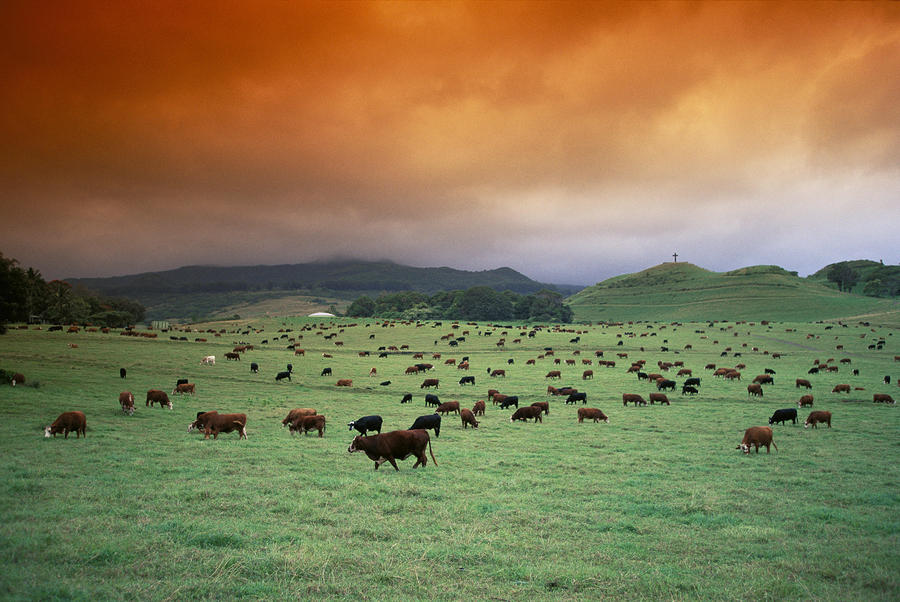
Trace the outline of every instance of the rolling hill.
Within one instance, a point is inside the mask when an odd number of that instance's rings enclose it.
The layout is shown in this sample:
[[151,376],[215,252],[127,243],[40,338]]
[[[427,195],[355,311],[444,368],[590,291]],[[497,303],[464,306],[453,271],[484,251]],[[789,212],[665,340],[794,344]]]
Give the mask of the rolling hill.
[[857,318],[883,324],[900,324],[900,307],[895,300],[873,298],[840,292],[814,279],[805,279],[778,266],[753,266],[722,273],[713,272],[689,263],[664,263],[636,273],[614,277],[582,290],[568,299],[578,321],[619,321],[658,320],[662,321],[733,320],[812,321]]

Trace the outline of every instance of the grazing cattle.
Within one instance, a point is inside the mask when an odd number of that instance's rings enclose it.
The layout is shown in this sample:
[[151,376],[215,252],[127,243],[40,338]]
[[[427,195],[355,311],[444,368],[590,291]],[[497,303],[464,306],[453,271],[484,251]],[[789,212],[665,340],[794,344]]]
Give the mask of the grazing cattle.
[[654,402],[658,402],[661,404],[671,405],[666,395],[662,393],[649,393],[650,406],[654,404]]
[[460,414],[462,425],[466,429],[470,424],[473,428],[477,428],[479,423],[475,418],[473,411],[465,408],[460,410]]
[[441,402],[439,400],[438,396],[433,394],[425,394],[425,405],[428,406],[428,405],[439,406]]
[[830,429],[831,427],[831,420],[832,414],[828,411],[812,411],[805,421],[804,428],[811,426],[816,429],[818,423],[826,423]]
[[328,367],[324,368],[323,368],[320,374],[320,376],[332,376],[332,368]]
[[227,361],[228,360],[233,360],[240,361],[240,353],[234,352],[228,352],[224,354]]
[[435,434],[435,437],[439,437],[441,422],[441,415],[434,413],[435,414],[424,415],[417,418],[409,430],[422,429],[428,430],[429,429],[434,430]]
[[305,350],[303,349],[296,349],[295,347],[294,354],[296,356],[304,356],[305,358]]
[[751,384],[747,386],[748,393],[748,397],[752,396],[761,397],[763,396],[763,390],[760,384]]
[[891,379],[890,375],[885,375],[883,379],[883,383],[886,384],[890,384]]
[[848,384],[838,384],[833,388],[832,393],[850,393],[850,385]]
[[674,391],[676,386],[676,382],[672,380],[665,379],[661,379],[656,382],[658,391],[662,391],[668,389]]
[[773,432],[770,426],[757,426],[748,428],[745,432],[742,442],[736,449],[742,450],[744,454],[750,454],[750,446],[754,446],[758,455],[760,446],[765,446],[768,455],[770,451],[770,445],[775,447],[776,451],[778,449],[773,440]]
[[381,386],[389,386],[391,383],[390,379],[386,381],[383,381],[378,384]]
[[894,404],[895,402],[890,394],[879,394],[875,393],[877,394],[873,394],[873,403],[887,403]]
[[764,371],[765,374],[774,375],[777,373],[773,370],[768,368],[765,368]]
[[730,370],[723,376],[727,380],[741,380],[741,374],[739,371],[735,370]]
[[432,387],[439,388],[439,379],[425,379],[421,385],[420,384],[420,389],[428,388]]
[[763,384],[774,384],[774,381],[771,375],[765,374],[763,375],[759,375],[754,378],[752,382],[762,385]]
[[561,371],[557,370],[553,370],[548,372],[545,378],[556,379],[561,379]]
[[120,392],[119,398],[119,402],[121,406],[123,413],[129,414],[129,416],[133,415],[135,407],[133,394],[130,391]]
[[286,364],[286,371],[292,374],[293,370],[293,367],[291,363]]
[[690,376],[692,375],[692,371],[690,369],[684,368],[682,369],[681,369],[677,372],[677,376]]
[[197,412],[195,421],[190,424],[186,432],[191,433],[195,428],[201,431],[205,431],[207,421],[213,416],[218,414],[218,412],[214,410],[212,411],[203,411]]
[[586,370],[583,372],[582,379],[584,380],[593,379],[594,374],[593,370]]
[[497,370],[493,370],[490,374],[490,377],[504,377],[505,379],[506,373],[505,375],[505,370],[501,369],[495,369]]
[[517,396],[503,396],[503,398],[500,402],[500,409],[505,409],[512,405],[514,405],[517,409],[519,406],[519,401]]
[[259,365],[255,362],[251,362],[250,368],[250,372],[253,373],[258,373],[259,369]]
[[241,413],[221,414],[216,413],[205,420],[204,439],[208,439],[211,433],[216,440],[219,433],[229,433],[235,431],[239,431],[239,439],[247,439],[246,427],[247,419],[246,414]]
[[696,387],[685,384],[682,388],[681,393],[683,395],[695,395],[699,392]]
[[445,415],[452,412],[459,414],[460,410],[459,401],[451,401],[449,402],[444,402],[437,406],[436,412],[442,414],[440,415]]
[[535,402],[530,405],[532,406],[541,408],[545,415],[549,415],[549,403],[547,402]]
[[783,425],[787,420],[791,420],[793,424],[797,424],[797,410],[794,408],[790,408],[786,409],[782,409],[776,410],[769,420],[769,425],[772,425],[777,422]]
[[808,369],[808,374],[811,375],[818,374],[819,370],[819,369],[815,367]]
[[305,435],[307,433],[312,430],[317,430],[319,438],[323,438],[326,425],[326,418],[322,415],[314,415],[312,416],[301,416],[299,417],[291,423],[289,429],[292,436],[295,432],[299,432]]
[[697,377],[693,377],[685,380],[684,385],[687,386],[692,386],[699,387],[701,383],[701,379]]
[[465,376],[461,378],[460,377],[459,384],[462,385],[468,384],[475,385],[475,376]]
[[631,402],[636,406],[641,405],[646,405],[646,402],[643,397],[637,394],[626,394],[628,393],[622,395],[623,401],[623,406],[627,406],[628,403]]
[[432,366],[434,365],[427,363],[419,363],[421,364],[416,364],[415,367],[419,369],[418,370],[422,372],[426,372],[434,367]]
[[175,389],[173,390],[173,394],[189,394],[193,395],[195,392],[195,383],[180,383],[182,384],[177,384]]
[[472,409],[474,415],[480,415],[484,416],[486,405],[483,399],[475,402]]
[[803,395],[798,402],[798,407],[811,406],[813,405],[813,395]]
[[586,419],[592,419],[596,423],[602,421],[609,424],[609,419],[600,409],[594,408],[579,408],[577,412],[578,422],[581,423]]
[[44,437],[48,439],[51,435],[55,438],[58,433],[62,432],[66,440],[69,432],[75,432],[78,439],[81,435],[86,437],[86,418],[84,413],[80,411],[70,411],[61,413],[55,421],[44,429]]
[[552,386],[553,385],[548,385],[547,390],[547,395],[558,395],[558,390],[557,388]]
[[282,381],[280,380],[286,379],[290,381],[292,381],[291,374],[291,372],[287,371],[283,371],[276,374],[275,379],[276,383]]
[[522,407],[517,407],[517,410],[513,414],[510,419],[511,422],[518,420],[527,421],[527,419],[531,418],[535,420],[535,422],[542,422],[542,408],[535,406],[524,406]]
[[795,380],[795,388],[805,387],[808,390],[812,388],[810,381],[806,379],[801,379],[799,378]]
[[120,378],[125,380],[127,372],[125,368],[123,367],[124,368],[120,368]]
[[419,370],[420,369],[416,366],[410,366],[406,368],[405,373],[405,374],[409,375],[413,375],[418,374]]
[[368,415],[348,423],[349,430],[357,430],[361,435],[366,436],[368,431],[375,431],[380,433],[383,421],[381,416],[375,415]]
[[578,400],[582,402],[582,404],[586,404],[586,393],[582,392],[577,392],[568,396],[565,402],[567,404],[577,404]]
[[308,416],[313,416],[317,414],[316,410],[311,408],[298,408],[290,410],[287,416],[282,421],[282,427],[292,423],[301,417]]
[[402,398],[400,403],[403,404],[403,403],[407,403],[412,401],[413,397],[411,393],[406,393]]
[[352,379],[339,379],[336,384],[336,386],[341,387],[351,387],[353,382]]
[[348,453],[363,452],[375,463],[375,471],[383,462],[389,462],[398,472],[397,459],[403,460],[412,455],[416,456],[417,460],[413,467],[426,466],[427,458],[424,452],[427,446],[433,462],[437,466],[430,444],[430,437],[425,429],[412,429],[404,431],[399,430],[377,435],[369,438],[357,436],[350,445],[348,449]]
[[377,369],[374,367],[370,369],[369,375],[370,377],[378,375],[377,374]]
[[164,391],[151,389],[147,391],[146,400],[146,406],[152,407],[153,403],[159,403],[161,408],[164,406],[173,409],[172,404],[167,395]]
[[201,365],[215,365],[215,356],[206,356],[200,361]]
[[179,385],[180,385],[189,383],[189,380],[185,378],[180,378],[182,379],[177,379],[176,384],[176,390]]
[[638,370],[637,375],[638,380],[648,380],[648,374],[644,372]]

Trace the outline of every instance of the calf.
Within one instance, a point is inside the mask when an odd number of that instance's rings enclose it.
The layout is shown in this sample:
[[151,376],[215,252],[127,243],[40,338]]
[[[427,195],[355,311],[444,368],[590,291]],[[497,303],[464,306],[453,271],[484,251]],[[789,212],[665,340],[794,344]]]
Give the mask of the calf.
[[795,388],[805,387],[808,390],[812,388],[810,381],[806,379],[801,379],[799,378],[795,380]]
[[528,406],[518,407],[517,405],[517,409],[513,414],[510,419],[511,422],[518,420],[527,421],[527,419],[532,418],[537,422],[542,422],[542,408],[535,406]]
[[547,402],[542,401],[540,402],[535,402],[530,405],[536,407],[542,408],[541,409],[545,415],[549,415],[549,403]]
[[586,419],[592,419],[596,423],[600,421],[607,423],[609,423],[609,418],[600,410],[596,408],[579,408],[577,412],[578,422],[581,423]]
[[216,414],[206,417],[205,424],[205,434],[204,439],[208,439],[210,434],[213,434],[213,438],[216,439],[219,433],[229,433],[235,431],[239,431],[239,439],[247,439],[246,427],[247,419],[246,414],[241,413],[221,414]]
[[474,415],[480,415],[484,416],[486,405],[483,399],[475,402],[472,409]]
[[760,446],[765,446],[767,453],[770,453],[770,445],[775,447],[776,451],[778,449],[773,440],[773,432],[770,426],[757,426],[748,428],[745,432],[742,442],[736,449],[742,450],[744,454],[750,454],[750,446],[754,446],[758,455]]
[[348,448],[348,453],[363,452],[375,463],[375,471],[383,462],[389,462],[399,472],[396,459],[403,460],[414,454],[418,459],[412,468],[427,465],[427,458],[424,452],[426,445],[435,465],[437,464],[430,446],[430,437],[425,429],[413,429],[404,431],[400,430],[369,437],[356,436]]
[[125,368],[123,367],[124,368],[120,368],[120,378],[125,380],[127,372]]
[[433,394],[425,394],[425,405],[428,406],[428,405],[439,406],[441,403],[438,396]]
[[441,415],[434,413],[435,414],[424,415],[417,418],[409,430],[419,429],[434,430],[435,434],[435,437],[439,437],[441,422]]
[[500,409],[505,409],[512,405],[519,409],[519,401],[517,396],[503,396],[504,398],[500,403]]
[[119,402],[121,406],[123,413],[128,414],[129,416],[133,415],[134,411],[134,397],[132,393],[128,391],[120,392],[119,398]]
[[377,415],[368,415],[348,423],[349,430],[357,430],[361,435],[366,436],[368,431],[374,431],[380,433],[382,426],[382,417]]
[[660,393],[650,393],[649,396],[650,405],[652,405],[656,402],[663,404],[670,405],[669,401],[666,394]]
[[635,406],[642,405],[646,405],[646,401],[638,394],[626,394],[628,393],[622,395],[623,401],[623,406],[626,406],[630,402],[634,403]]
[[275,382],[279,382],[284,379],[286,379],[290,381],[292,381],[291,374],[291,372],[287,371],[283,371],[278,373],[275,377]]
[[62,432],[66,440],[69,432],[76,432],[76,438],[82,436],[86,437],[86,418],[84,413],[80,411],[70,411],[61,413],[55,421],[44,429],[44,437],[48,439],[51,435],[55,438],[58,433]]
[[288,414],[282,421],[282,427],[286,426],[292,423],[301,417],[308,416],[313,416],[317,414],[316,410],[311,408],[299,408],[290,410]]
[[777,422],[783,425],[787,420],[791,420],[793,424],[797,424],[797,410],[794,408],[790,408],[786,409],[782,409],[776,410],[769,420],[769,425],[772,425]]
[[291,424],[289,428],[292,435],[296,432],[300,432],[305,435],[307,433],[312,430],[317,430],[321,439],[324,435],[326,420],[323,415],[313,415],[311,416],[299,416]]
[[460,410],[460,415],[464,429],[471,425],[475,428],[477,428],[479,423],[475,418],[473,411],[465,408]]
[[153,403],[159,403],[161,407],[168,407],[169,409],[173,409],[172,404],[167,395],[164,391],[151,389],[147,391],[146,400],[146,406],[152,407]]
[[[681,395],[695,395],[699,392],[696,387],[685,384],[682,388]],[[652,393],[651,395],[651,403],[652,401]]]
[[748,397],[752,396],[761,397],[763,396],[763,392],[762,388],[760,384],[751,384],[747,386],[748,393]]
[[830,411],[812,411],[805,421],[804,428],[808,428],[810,426],[817,429],[817,423],[826,423],[830,429],[831,427],[831,419],[832,415]]
[[406,393],[402,398],[400,404],[412,402],[413,397],[411,393]]
[[813,405],[813,395],[803,395],[798,402],[798,407],[811,406]]
[[259,365],[255,362],[251,362],[250,368],[250,372],[253,373],[258,373],[259,369]]
[[471,384],[471,385],[475,385],[475,377],[473,376],[463,376],[465,377],[460,378],[459,383],[460,385]]
[[460,413],[460,407],[458,401],[451,401],[449,402],[445,402],[441,404],[436,408],[436,412],[445,415],[452,412]]

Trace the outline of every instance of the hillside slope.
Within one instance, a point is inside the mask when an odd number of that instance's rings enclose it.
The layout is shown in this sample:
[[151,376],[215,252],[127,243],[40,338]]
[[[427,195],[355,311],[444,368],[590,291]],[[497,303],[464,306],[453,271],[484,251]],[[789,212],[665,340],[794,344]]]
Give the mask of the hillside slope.
[[881,323],[900,323],[900,310],[896,301],[870,298],[839,292],[818,282],[802,278],[777,266],[754,266],[723,273],[712,272],[689,263],[664,263],[636,273],[614,277],[579,292],[568,299],[577,320],[629,321],[634,320],[746,320],[811,321],[858,317]]

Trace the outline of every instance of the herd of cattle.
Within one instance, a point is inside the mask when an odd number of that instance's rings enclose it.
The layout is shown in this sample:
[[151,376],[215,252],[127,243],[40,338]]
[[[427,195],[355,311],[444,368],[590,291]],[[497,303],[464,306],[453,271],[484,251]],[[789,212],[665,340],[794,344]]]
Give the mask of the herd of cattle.
[[[375,463],[376,470],[384,461],[397,468],[395,460],[416,456],[416,466],[426,464],[425,447],[431,452],[429,430],[439,437],[442,417],[454,413],[459,416],[462,428],[479,428],[478,416],[485,416],[486,400],[476,401],[471,408],[460,407],[459,401],[442,402],[435,393],[425,393],[425,406],[434,406],[433,413],[417,417],[409,429],[382,433],[383,418],[377,415],[364,416],[349,423],[349,429],[359,432],[349,447],[348,452],[365,452]],[[623,406],[669,405],[670,401],[666,392],[675,392],[678,382],[662,374],[676,368],[678,377],[686,377],[681,386],[681,396],[695,396],[700,392],[701,381],[683,361],[657,362],[659,373],[645,370],[646,360],[632,361],[626,373],[636,373],[638,382],[645,381],[657,389],[645,398],[640,393],[622,393]],[[237,432],[241,439],[247,438],[247,415],[242,413],[221,413],[214,411],[199,411],[187,432],[197,430],[216,440],[219,433]],[[769,426],[748,427],[738,448],[745,453],[774,446],[772,425],[798,422],[797,408],[778,409],[769,419]],[[520,406],[518,395],[501,394],[498,389],[489,389],[486,398],[501,410],[516,407],[508,420],[541,422],[550,412],[549,403],[543,400]],[[609,418],[601,409],[587,406],[587,394],[571,386],[547,385],[547,396],[564,396],[566,405],[582,403],[575,413],[578,424],[587,421],[609,423]],[[314,432],[324,438],[327,418],[312,408],[299,408],[290,411],[282,421],[292,434]],[[77,438],[85,435],[86,419],[83,412],[64,412],[45,431],[46,437],[75,432]],[[755,377],[747,387],[747,397],[764,397],[764,385],[773,385],[775,371],[766,367],[765,373]],[[709,364],[705,366],[715,378],[740,382],[745,365],[740,363],[731,369]],[[146,406],[174,409],[167,392],[151,388],[146,395]],[[809,413],[803,426],[816,428],[821,423],[831,427],[832,412],[816,410]],[[122,411],[129,416],[135,412],[135,396],[125,390],[118,396]],[[193,395],[196,390],[194,383],[179,378],[172,394]],[[428,373],[434,366],[424,361],[405,368],[404,375]],[[254,345],[240,344],[224,356],[229,360],[240,361],[242,353],[253,350]],[[831,358],[822,364],[817,359],[808,374],[836,370]],[[440,389],[440,378],[428,377],[421,382],[420,389]],[[554,349],[547,347],[536,359],[545,359],[559,365],[563,360],[554,357]],[[292,380],[293,366],[287,363],[287,369],[274,375],[276,382]],[[601,359],[605,352],[597,350],[594,354],[597,365],[614,368],[616,361]],[[469,357],[464,357],[458,365],[453,358],[444,362],[460,370],[469,370]],[[490,379],[506,379],[506,370],[486,368]],[[813,406],[813,395],[806,393],[796,403],[799,408]],[[894,404],[891,395],[875,393],[873,402]],[[562,370],[549,370],[544,378],[549,381],[562,380]],[[305,350],[298,347],[292,336],[288,348],[296,356],[305,356]],[[475,385],[475,376],[466,374],[459,379],[458,386]],[[386,357],[388,351],[400,352],[409,346],[379,348],[379,357]],[[812,386],[808,379],[796,378],[795,387],[809,390]],[[832,393],[851,393],[850,384],[837,384]],[[201,358],[200,365],[215,366],[216,356],[209,355]],[[336,387],[353,387],[353,379],[341,378],[336,381]],[[582,372],[582,381],[592,380],[594,375],[592,368]],[[400,403],[412,402],[412,394],[406,392]],[[259,364],[251,361],[250,372],[259,373]],[[332,369],[326,366],[320,376],[332,376]],[[350,327],[355,325],[330,325],[321,329]],[[581,365],[593,365],[592,359],[581,359]],[[566,366],[576,365],[576,359],[565,359]],[[424,353],[413,353],[413,359],[424,359]],[[627,359],[628,353],[618,352],[617,359]],[[368,371],[368,376],[377,376],[377,368]],[[432,353],[432,359],[441,359],[441,353]],[[536,365],[535,359],[528,359],[525,365]],[[455,337],[456,347],[465,337]],[[368,357],[370,352],[359,352],[359,357]],[[19,383],[24,382],[24,376],[16,374]],[[120,377],[125,379],[126,371],[122,367]],[[323,353],[322,358],[331,358],[333,354]],[[498,348],[505,343],[505,338],[498,341]],[[890,376],[884,376],[884,383],[890,383]],[[331,333],[324,338],[333,338],[338,333]],[[842,359],[840,363],[850,363],[850,359]],[[569,342],[578,342],[580,335]],[[478,334],[488,336],[490,331]],[[534,329],[527,335],[533,337]]]

